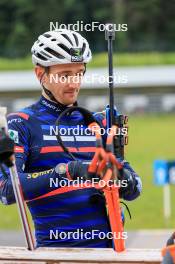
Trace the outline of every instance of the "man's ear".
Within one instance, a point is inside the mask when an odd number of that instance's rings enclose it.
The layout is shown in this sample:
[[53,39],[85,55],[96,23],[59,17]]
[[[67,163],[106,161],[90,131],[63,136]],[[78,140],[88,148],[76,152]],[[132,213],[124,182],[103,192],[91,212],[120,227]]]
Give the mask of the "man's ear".
[[34,71],[35,69],[35,73],[39,81],[41,81],[42,78],[42,83],[46,82],[45,81],[45,74],[44,76],[45,71],[44,67],[42,67],[38,65],[36,65]]

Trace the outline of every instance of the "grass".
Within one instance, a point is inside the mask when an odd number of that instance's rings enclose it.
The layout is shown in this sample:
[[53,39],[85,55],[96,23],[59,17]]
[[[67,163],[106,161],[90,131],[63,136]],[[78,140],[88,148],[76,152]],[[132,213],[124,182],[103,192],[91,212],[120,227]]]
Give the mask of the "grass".
[[[137,66],[156,65],[170,65],[175,64],[175,53],[165,53],[152,52],[148,53],[118,53],[120,54],[115,53],[113,59],[114,66]],[[92,62],[90,62],[89,66],[92,67],[106,67],[106,66],[108,62],[107,54],[105,53],[102,53],[94,55]]]
[[131,163],[134,168],[141,177],[143,184],[143,192],[139,199],[129,203],[133,217],[132,221],[128,220],[126,225],[129,229],[148,228],[175,228],[175,197],[173,194],[174,186],[171,186],[172,215],[168,222],[163,218],[163,187],[154,185],[153,178],[153,161],[156,159],[175,159],[175,141],[173,140],[175,132],[174,115],[162,115],[152,116],[146,115],[148,116],[142,116],[132,117],[131,115],[129,130],[130,137],[129,144],[127,148],[127,158]]
[[[175,64],[175,52],[168,52],[164,53],[154,52],[151,52],[147,53],[115,53],[114,56],[114,66],[137,66],[156,65],[171,65]],[[0,58],[0,71],[19,70],[29,70],[33,68],[33,66],[31,60],[31,56],[27,56],[26,58],[10,59],[4,58]],[[93,56],[93,60],[89,63],[88,67],[92,68],[99,67],[106,67],[107,63],[107,53],[100,53],[98,54],[94,54]]]
[[31,70],[33,67],[31,59],[31,57],[29,56],[25,58],[10,59],[6,58],[0,58],[0,71],[10,71],[27,70]]
[[[141,197],[131,202],[127,202],[130,208],[132,215],[132,220],[130,220],[126,212],[126,229],[135,229],[158,228],[175,228],[175,197],[173,193],[175,186],[171,186],[172,212],[172,216],[168,222],[165,221],[163,215],[163,188],[159,186],[155,186],[153,182],[153,161],[156,159],[175,159],[175,140],[173,140],[175,133],[175,115],[145,115],[140,116],[130,116],[129,125],[129,144],[126,148],[126,158],[141,177],[143,184],[143,191]],[[6,206],[0,205],[0,213],[1,217],[0,222],[0,229],[16,229],[20,228],[20,224],[18,218],[16,206]]]

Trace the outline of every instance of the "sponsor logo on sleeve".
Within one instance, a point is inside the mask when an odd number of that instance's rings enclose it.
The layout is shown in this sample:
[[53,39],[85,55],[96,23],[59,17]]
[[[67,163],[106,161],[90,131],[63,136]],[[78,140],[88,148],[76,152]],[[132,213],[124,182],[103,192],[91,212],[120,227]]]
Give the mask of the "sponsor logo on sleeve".
[[8,124],[14,123],[18,123],[22,122],[22,119],[20,118],[15,118],[10,120],[9,119]]
[[49,169],[49,170],[38,172],[28,173],[27,178],[28,179],[32,179],[33,178],[34,179],[40,176],[41,176],[45,175],[54,171],[54,169]]
[[14,142],[18,144],[19,142],[19,138],[18,131],[10,129],[7,131],[9,131],[9,135],[12,140],[14,140]]

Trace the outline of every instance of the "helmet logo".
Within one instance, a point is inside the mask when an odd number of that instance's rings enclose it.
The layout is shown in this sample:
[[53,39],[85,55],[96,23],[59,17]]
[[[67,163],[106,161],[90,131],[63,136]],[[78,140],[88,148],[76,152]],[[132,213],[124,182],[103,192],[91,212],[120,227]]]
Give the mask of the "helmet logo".
[[82,50],[81,48],[71,48],[70,51],[71,58],[71,62],[82,62],[83,61]]

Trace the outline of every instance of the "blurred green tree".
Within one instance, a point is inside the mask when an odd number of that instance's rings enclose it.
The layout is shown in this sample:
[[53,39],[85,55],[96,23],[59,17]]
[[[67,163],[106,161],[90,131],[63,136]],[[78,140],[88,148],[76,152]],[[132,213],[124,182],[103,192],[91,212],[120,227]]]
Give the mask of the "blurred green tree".
[[[127,24],[128,31],[122,32],[117,32],[116,36],[117,40],[115,44],[118,51],[170,51],[174,50],[175,36],[175,21],[174,17],[175,9],[175,0],[166,1],[162,0],[105,0],[88,0],[84,1],[80,0],[31,0],[0,0],[0,56],[11,57],[21,57],[30,53],[31,46],[39,34],[50,30],[50,22],[61,24],[74,24],[78,21],[83,21],[84,24],[96,21],[103,24],[109,22],[117,24]],[[95,31],[87,31],[79,32],[89,39],[92,50],[97,52],[106,50],[106,44],[104,40],[104,32],[96,29]]]

